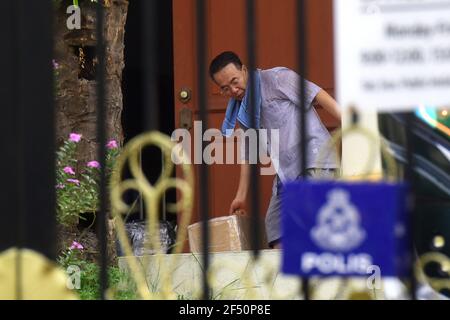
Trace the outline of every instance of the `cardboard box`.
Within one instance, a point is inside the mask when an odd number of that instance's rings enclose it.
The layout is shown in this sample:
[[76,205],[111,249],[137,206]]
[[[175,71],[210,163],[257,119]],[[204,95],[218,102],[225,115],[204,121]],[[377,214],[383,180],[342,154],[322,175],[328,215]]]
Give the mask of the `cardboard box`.
[[[214,218],[209,220],[209,236],[210,234],[209,252],[237,251],[250,250],[251,248],[251,240],[250,217],[238,215],[231,215]],[[188,234],[190,249],[191,252],[196,253],[202,253],[202,222],[198,222],[188,226]],[[266,240],[264,226],[260,221],[260,231],[261,243],[260,248],[266,248]]]

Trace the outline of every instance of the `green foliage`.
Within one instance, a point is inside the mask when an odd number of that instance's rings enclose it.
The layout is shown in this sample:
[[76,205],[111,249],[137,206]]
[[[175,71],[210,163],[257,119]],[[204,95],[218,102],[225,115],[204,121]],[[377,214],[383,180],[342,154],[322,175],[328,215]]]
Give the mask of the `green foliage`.
[[[54,6],[59,7],[60,7],[62,2],[64,1],[62,0],[53,0],[53,2]],[[75,6],[79,6],[79,2],[83,2],[83,0],[79,1],[80,0],[72,0],[71,3]],[[95,0],[89,0],[89,2],[93,2],[96,3],[99,1]],[[84,0],[86,1],[88,0]],[[68,2],[67,0],[66,2]]]
[[[82,135],[72,133],[69,139],[65,141],[57,152],[56,175],[57,215],[57,219],[59,223],[65,226],[70,226],[75,224],[80,217],[80,214],[91,212],[95,214],[99,207],[99,192],[100,174],[99,163],[96,161],[91,161],[84,165],[79,166],[77,158],[77,147]],[[113,169],[116,159],[120,152],[115,140],[111,140],[107,145],[106,164],[105,173],[108,181]]]
[[[116,266],[112,266],[108,268],[108,279],[109,291],[111,296],[108,298],[120,300],[133,300],[137,299],[135,287],[127,273],[121,270]],[[99,299],[100,285],[100,269],[97,264],[90,262],[85,262],[81,270],[81,285],[79,290],[77,290],[81,300],[95,300]]]
[[[82,253],[83,247],[79,244],[75,242],[73,243],[81,246],[79,249],[73,245],[58,258],[58,264],[66,270],[70,266],[76,266],[80,268],[80,289],[75,289],[81,300],[94,300],[99,299],[100,285],[100,268],[96,263],[87,261],[82,258]],[[108,269],[108,281],[110,298],[120,300],[132,300],[137,299],[136,288],[134,282],[128,274],[116,266],[110,266]]]

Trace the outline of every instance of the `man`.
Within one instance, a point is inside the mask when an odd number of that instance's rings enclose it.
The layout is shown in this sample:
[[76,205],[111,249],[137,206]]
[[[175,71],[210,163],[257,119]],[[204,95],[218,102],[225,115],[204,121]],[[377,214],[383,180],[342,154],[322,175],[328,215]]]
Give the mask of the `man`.
[[[287,68],[279,67],[271,69],[254,71],[255,87],[254,97],[256,109],[251,112],[247,85],[250,72],[235,53],[228,51],[220,54],[211,62],[209,70],[210,77],[220,88],[222,94],[230,98],[222,128],[222,132],[225,136],[229,136],[238,121],[241,127],[245,130],[250,129],[253,124],[256,129],[264,128],[269,130],[274,129],[279,130],[279,155],[271,155],[272,160],[277,162],[277,174],[275,178],[270,202],[265,221],[268,241],[270,246],[274,248],[280,248],[281,234],[280,226],[281,188],[286,181],[297,179],[302,175],[299,156],[300,140],[299,116],[301,100],[298,94],[301,79],[298,74]],[[328,141],[330,136],[317,114],[313,105],[317,103],[330,113],[336,119],[340,120],[340,110],[336,102],[328,93],[309,81],[305,81],[306,85],[306,93],[307,151],[306,176],[313,178],[330,178],[334,177],[337,166],[336,154],[334,150],[328,150],[324,159],[317,159],[319,154]],[[244,163],[242,164],[239,185],[235,198],[231,204],[229,213],[233,214],[243,209],[248,192],[250,167],[248,162],[249,156],[246,149]],[[268,140],[268,145],[277,142]],[[250,119],[250,114],[254,114],[254,119]]]

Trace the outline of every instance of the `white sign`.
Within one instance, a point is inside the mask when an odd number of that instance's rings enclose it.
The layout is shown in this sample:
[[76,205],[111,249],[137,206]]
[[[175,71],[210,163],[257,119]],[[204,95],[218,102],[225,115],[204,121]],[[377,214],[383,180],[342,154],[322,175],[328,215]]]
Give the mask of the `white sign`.
[[359,109],[367,109],[385,111],[413,109],[420,105],[443,107],[450,105],[450,0],[334,0],[336,88],[338,101],[343,108],[353,106]]

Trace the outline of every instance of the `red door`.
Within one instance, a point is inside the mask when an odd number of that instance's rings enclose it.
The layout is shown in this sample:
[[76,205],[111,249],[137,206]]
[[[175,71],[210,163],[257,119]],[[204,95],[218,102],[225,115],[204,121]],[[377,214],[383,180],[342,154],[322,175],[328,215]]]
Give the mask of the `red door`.
[[[257,66],[263,69],[278,66],[285,66],[296,70],[296,31],[295,0],[257,0],[256,4],[257,24]],[[183,109],[191,110],[194,120],[198,119],[198,104],[195,30],[195,0],[173,0],[174,51],[175,95],[179,94],[186,87],[193,93],[191,98],[187,103],[177,99],[175,105],[175,121],[177,127],[180,123],[180,115]],[[210,60],[222,51],[230,50],[236,52],[246,64],[245,0],[215,0],[207,2],[207,30],[205,30],[207,41],[208,66]],[[334,80],[333,61],[332,0],[324,0],[318,1],[308,0],[309,29],[308,52],[308,64],[309,72],[308,79],[316,83],[333,95]],[[216,165],[209,166],[210,181],[209,189],[203,194],[209,196],[209,217],[228,215],[229,206],[235,195],[239,179],[239,165]],[[212,82],[208,80],[207,106],[208,110],[208,123],[210,128],[220,128],[226,108],[227,102]],[[260,185],[261,217],[265,215],[270,197],[273,176],[261,176]],[[318,111],[329,130],[334,128],[338,125],[319,107]],[[196,202],[191,223],[199,221],[199,212],[198,207],[200,191],[196,182]],[[194,169],[198,172],[198,165],[194,165]],[[193,128],[190,135],[194,137]]]

